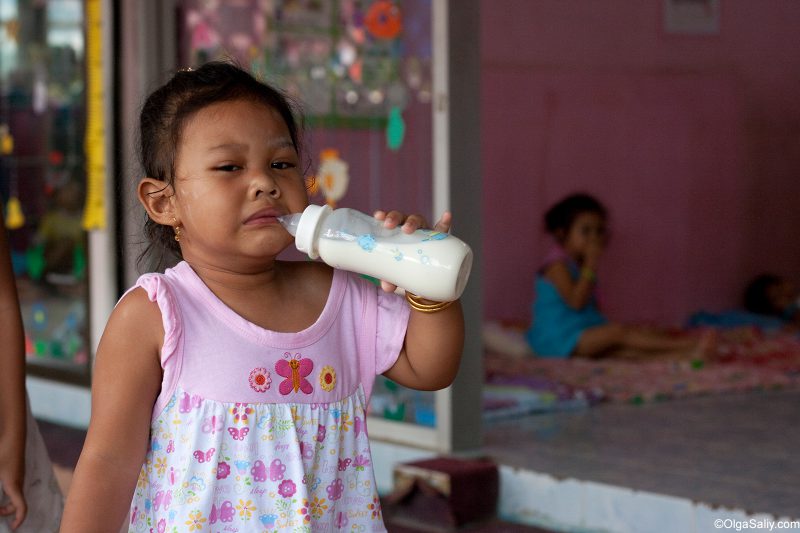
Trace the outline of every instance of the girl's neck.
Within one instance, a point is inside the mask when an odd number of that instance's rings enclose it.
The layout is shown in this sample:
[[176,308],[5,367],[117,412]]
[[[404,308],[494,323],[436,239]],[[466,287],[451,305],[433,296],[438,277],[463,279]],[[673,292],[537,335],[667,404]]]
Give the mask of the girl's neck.
[[277,285],[282,273],[281,262],[275,260],[265,268],[241,271],[229,269],[224,267],[190,259],[185,259],[201,280],[216,293],[218,290],[243,291],[263,290],[268,287]]

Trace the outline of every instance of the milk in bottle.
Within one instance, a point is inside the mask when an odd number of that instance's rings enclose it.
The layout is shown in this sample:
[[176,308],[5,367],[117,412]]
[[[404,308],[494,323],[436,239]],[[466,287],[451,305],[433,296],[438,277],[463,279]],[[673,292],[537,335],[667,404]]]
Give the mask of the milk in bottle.
[[436,301],[450,301],[459,298],[465,287],[471,269],[473,254],[468,244],[448,234],[426,229],[407,234],[398,227],[393,229],[383,228],[383,222],[353,209],[343,208],[333,210],[328,206],[309,205],[302,214],[287,215],[278,219],[295,238],[296,248],[314,258],[319,257],[330,266],[363,274],[387,281],[423,298]]

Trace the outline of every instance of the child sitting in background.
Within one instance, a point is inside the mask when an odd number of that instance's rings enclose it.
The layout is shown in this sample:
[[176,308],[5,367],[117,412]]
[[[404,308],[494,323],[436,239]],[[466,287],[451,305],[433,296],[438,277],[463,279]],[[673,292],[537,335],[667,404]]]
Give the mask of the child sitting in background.
[[761,274],[752,280],[746,287],[744,295],[744,305],[747,311],[760,315],[776,317],[784,321],[787,327],[800,327],[800,295],[792,282],[775,274]]
[[595,295],[598,262],[607,240],[606,228],[607,210],[598,200],[586,194],[572,194],[551,207],[545,215],[545,230],[555,238],[557,245],[547,256],[537,275],[535,285],[536,295],[533,305],[533,323],[527,334],[527,339],[535,353],[540,356],[565,358],[571,356],[589,357],[610,356],[633,357],[658,355],[701,358],[713,348],[714,340],[712,331],[702,336],[676,336],[650,328],[609,322],[598,308]]

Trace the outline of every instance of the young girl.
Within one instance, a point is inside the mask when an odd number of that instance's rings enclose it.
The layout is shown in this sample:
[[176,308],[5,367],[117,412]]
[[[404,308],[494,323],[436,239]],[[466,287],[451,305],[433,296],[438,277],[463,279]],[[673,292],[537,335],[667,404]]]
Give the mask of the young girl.
[[[57,531],[63,506],[63,498],[56,481],[44,442],[27,404],[25,390],[24,334],[10,256],[10,252],[4,228],[0,226],[0,533],[6,533],[13,530],[18,533],[41,533]],[[4,220],[2,210],[0,208],[0,220]]]
[[595,296],[596,274],[599,258],[606,244],[606,209],[598,200],[586,194],[574,194],[553,205],[545,215],[545,229],[555,238],[557,245],[548,255],[536,278],[535,286],[536,296],[533,305],[533,323],[527,334],[529,343],[536,354],[543,357],[568,357],[572,355],[585,357],[608,356],[625,356],[630,357],[660,355],[702,357],[712,348],[712,333],[699,338],[692,336],[675,336],[653,329],[609,322],[599,311]]
[[[141,113],[141,156],[146,176],[137,188],[147,214],[146,233],[164,248],[180,255],[183,261],[163,274],[145,274],[115,307],[97,351],[91,424],[68,498],[62,532],[116,532],[124,521],[129,531],[332,531],[339,528],[384,532],[365,423],[367,402],[377,373],[406,386],[433,390],[449,385],[457,372],[463,341],[463,320],[459,304],[407,301],[352,274],[313,261],[286,262],[275,259],[293,241],[275,217],[303,211],[308,201],[301,168],[300,131],[284,96],[228,63],[210,63],[196,70],[181,71],[148,98]],[[392,212],[375,214],[388,226],[410,232],[426,224],[421,217]],[[435,227],[446,232],[452,218],[446,213]]]
[[743,299],[745,309],[754,314],[777,319],[783,322],[783,326],[789,330],[793,330],[800,326],[800,296],[794,284],[790,280],[774,274],[765,273],[757,276],[749,282],[745,290]]

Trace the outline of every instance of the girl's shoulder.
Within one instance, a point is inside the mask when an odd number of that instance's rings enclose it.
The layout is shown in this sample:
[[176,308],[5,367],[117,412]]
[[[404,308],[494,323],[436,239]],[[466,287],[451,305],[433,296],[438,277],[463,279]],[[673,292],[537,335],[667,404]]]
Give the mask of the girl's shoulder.
[[571,259],[565,250],[560,246],[554,246],[550,248],[540,266],[539,271],[543,275],[553,267],[564,268],[568,265]]
[[111,317],[121,319],[125,322],[137,327],[151,325],[163,331],[161,323],[161,313],[158,305],[154,298],[150,295],[145,287],[141,286],[134,286],[123,295],[114,308]]
[[565,261],[569,259],[569,255],[563,247],[558,245],[552,245],[548,251],[543,261],[543,265],[547,265],[549,263],[560,261]]

